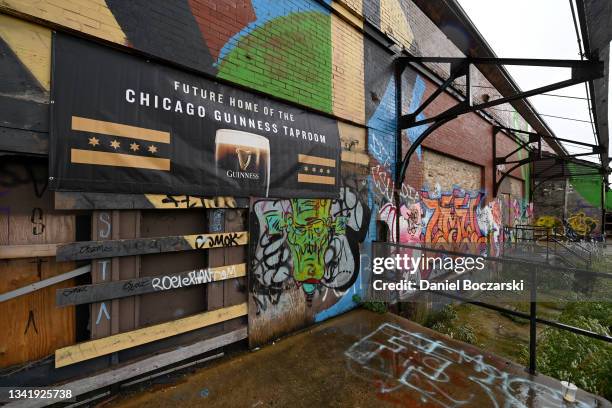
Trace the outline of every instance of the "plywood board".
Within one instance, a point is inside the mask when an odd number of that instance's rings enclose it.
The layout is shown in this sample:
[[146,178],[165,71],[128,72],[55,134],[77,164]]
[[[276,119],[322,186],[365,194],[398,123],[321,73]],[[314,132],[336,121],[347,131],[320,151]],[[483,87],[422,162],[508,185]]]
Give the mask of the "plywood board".
[[129,256],[182,251],[198,249],[218,248],[245,245],[248,241],[248,234],[245,230],[240,232],[173,236],[154,238],[128,239],[118,240],[77,242],[59,246],[56,255],[58,261],[93,259],[115,257]]
[[212,197],[205,197],[182,195],[138,194],[122,194],[100,193],[76,192],[55,192],[55,208],[66,210],[113,210],[136,209],[180,209],[203,208],[248,208],[248,199],[244,198],[224,196]]
[[207,312],[157,325],[114,335],[108,337],[63,348],[56,351],[55,356],[55,367],[58,368],[122,350],[134,347],[197,329],[242,316],[247,315],[247,303]]
[[213,282],[242,277],[246,276],[246,264],[235,264],[215,268],[199,269],[158,276],[151,276],[73,287],[61,289],[56,292],[56,305],[61,306],[82,304],[122,298],[150,293],[169,291]]
[[[140,310],[139,323],[141,327],[165,322],[174,319],[192,315],[206,311],[206,303],[205,294],[207,285],[198,285],[185,288],[178,291],[158,291],[139,296],[140,304]],[[192,209],[181,211],[174,211],[156,210],[142,211],[142,237],[154,237],[176,235],[191,235],[206,232],[205,215],[206,209]],[[188,251],[154,254],[141,257],[141,266],[143,275],[160,278],[166,275],[197,269],[206,265],[206,258],[209,250],[204,251]],[[156,345],[151,345],[150,349],[154,350]],[[205,332],[211,328],[201,330]]]
[[48,257],[55,256],[58,245],[56,244],[34,244],[30,245],[6,245],[0,246],[0,259],[14,259],[25,258]]
[[75,270],[51,277],[47,279],[32,283],[32,284],[16,289],[12,291],[0,294],[0,303],[35,291],[42,289],[87,273],[91,271],[91,265],[87,265]]
[[[75,215],[54,211],[52,204],[52,197],[45,185],[48,177],[46,161],[32,158],[24,159],[14,156],[4,156],[0,162],[0,277],[0,293],[16,292],[18,296],[0,303],[0,368],[22,364],[43,358],[53,353],[58,348],[75,343],[75,313],[73,307],[61,308],[55,307],[55,289],[76,285],[71,278],[43,288],[45,281],[77,269],[73,262],[56,262],[50,255],[54,255],[56,244],[75,241]],[[34,288],[28,293],[23,293],[23,288]]]

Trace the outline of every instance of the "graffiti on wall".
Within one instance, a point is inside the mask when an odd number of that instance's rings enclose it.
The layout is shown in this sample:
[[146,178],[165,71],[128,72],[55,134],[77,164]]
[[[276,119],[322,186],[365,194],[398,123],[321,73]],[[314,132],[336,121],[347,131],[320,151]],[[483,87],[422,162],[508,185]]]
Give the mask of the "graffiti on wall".
[[584,211],[579,211],[569,216],[567,220],[564,224],[566,232],[567,237],[572,240],[576,240],[583,239],[590,236],[592,232],[596,229],[598,224],[595,219],[586,215]]
[[258,307],[265,309],[269,303],[276,304],[284,290],[295,285],[301,289],[308,303],[312,304],[313,297],[327,288],[342,292],[350,288],[356,281],[359,271],[359,249],[358,244],[364,240],[369,220],[369,209],[356,190],[343,186],[338,199],[308,199],[262,200],[256,202],[253,207],[257,222],[258,233],[252,262],[253,278],[252,291]]
[[513,226],[530,224],[529,223],[533,216],[533,203],[529,203],[524,200],[520,200],[513,197],[510,201],[509,205],[511,213],[512,223]]
[[564,219],[550,215],[540,215],[535,222],[536,226],[552,229],[559,233],[563,233],[569,241],[588,241],[593,238],[594,233],[598,226],[598,223],[595,218],[589,216],[583,211],[577,211]]
[[428,214],[424,236],[424,241],[434,243],[486,243],[486,238],[482,233],[478,224],[477,210],[482,202],[484,194],[480,193],[472,195],[459,189],[454,189],[450,194],[443,194],[438,197],[431,197],[427,191],[422,194],[423,203]]
[[[400,207],[397,211],[394,199],[394,156],[396,126],[394,112],[395,106],[395,84],[392,71],[381,68],[385,56],[380,54],[375,47],[365,40],[366,61],[372,60],[372,64],[366,64],[366,86],[378,97],[366,102],[366,113],[368,117],[368,149],[371,156],[370,169],[370,196],[378,220],[384,223],[391,241],[405,243],[448,243],[475,244],[483,247],[489,244],[497,244],[503,241],[503,203],[497,199],[485,204],[485,194],[481,191],[467,191],[458,186],[450,191],[443,191],[438,187],[430,191],[424,188],[416,188],[406,183],[402,183],[399,193]],[[402,104],[406,113],[417,109],[425,92],[426,84],[423,78],[414,72],[406,70],[403,81]],[[427,127],[423,126],[403,133],[403,144],[412,144]],[[516,209],[519,214],[526,214],[528,207],[517,201]],[[417,164],[422,164],[420,150],[416,150]],[[399,237],[396,236],[396,223],[399,223]],[[425,114],[421,112],[418,119],[425,119]]]
[[[353,344],[345,353],[348,368],[353,374],[374,384],[378,389],[378,397],[389,402],[409,406],[443,407],[447,408],[483,406],[525,408],[529,406],[565,406],[561,387],[553,388],[510,372],[502,364],[498,366],[488,363],[486,357],[451,345],[422,333],[409,331],[390,323],[384,323],[376,330]],[[579,399],[572,406],[583,408],[593,405]]]
[[562,222],[558,217],[554,216],[546,215],[542,215],[537,218],[535,222],[535,226],[549,228],[557,228],[562,226]]
[[502,226],[502,204],[500,200],[493,200],[485,205],[483,192],[467,192],[459,188],[455,188],[449,192],[430,192],[422,189],[418,200],[411,201],[407,204],[402,203],[398,215],[393,202],[387,202],[381,205],[377,218],[386,224],[392,241],[397,242],[396,235],[396,217],[399,216],[400,232],[399,243],[431,243],[476,244],[483,250],[488,243],[498,244],[503,241]]

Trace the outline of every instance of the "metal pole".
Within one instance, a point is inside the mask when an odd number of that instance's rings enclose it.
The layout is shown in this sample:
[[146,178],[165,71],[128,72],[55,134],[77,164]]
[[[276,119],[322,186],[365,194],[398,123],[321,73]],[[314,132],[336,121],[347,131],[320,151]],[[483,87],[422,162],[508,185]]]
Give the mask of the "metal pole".
[[536,330],[537,326],[537,314],[536,291],[536,284],[537,280],[536,275],[538,268],[536,267],[531,273],[530,296],[530,323],[529,346],[529,372],[532,376],[536,374],[536,360],[537,356],[536,349],[536,338],[537,334]]
[[605,192],[607,184],[607,176],[603,174],[601,182],[601,229],[600,227],[602,238],[605,246],[606,240],[606,213]]
[[550,234],[550,229],[548,226],[546,229],[546,261],[548,264],[549,260],[549,251],[550,239],[549,232]]
[[400,176],[402,165],[402,130],[399,124],[402,114],[402,81],[403,65],[395,63],[394,69],[396,94],[396,123],[397,127],[396,132],[395,183],[394,194],[395,214],[395,237],[396,243],[400,243],[400,199],[399,195],[403,181],[403,173],[401,179]]

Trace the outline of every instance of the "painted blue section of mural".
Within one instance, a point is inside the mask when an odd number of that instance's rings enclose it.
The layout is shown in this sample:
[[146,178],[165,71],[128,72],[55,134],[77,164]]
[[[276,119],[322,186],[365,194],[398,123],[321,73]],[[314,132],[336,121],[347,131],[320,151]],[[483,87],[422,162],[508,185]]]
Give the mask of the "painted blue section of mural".
[[[395,81],[392,77],[388,83],[380,102],[367,124],[368,128],[368,151],[372,158],[376,160],[393,178],[395,173],[394,159],[395,149],[395,136],[397,128],[397,124],[395,112]],[[369,221],[369,226],[365,242],[370,243],[376,239],[377,230],[376,223],[376,217],[372,216]],[[371,210],[371,214],[377,214],[379,210],[373,191],[369,188],[368,195],[368,205]],[[367,185],[372,186],[372,176],[370,175]]]
[[[409,108],[408,112],[414,112],[420,106],[425,92],[426,86],[425,82],[422,77],[417,75],[409,104]],[[407,129],[408,138],[411,143],[414,143],[419,136],[427,129],[429,125],[425,124]],[[416,119],[417,121],[422,120],[426,118],[423,112],[422,112],[417,115]],[[422,158],[421,147],[419,146],[416,151],[419,161]]]
[[354,294],[361,295],[362,289],[360,288],[361,284],[360,280],[358,279],[349,290],[347,290],[340,300],[339,300],[331,307],[320,312],[315,315],[315,322],[320,322],[332,317],[336,316],[339,314],[344,313],[356,307],[357,305],[352,299]]
[[[222,61],[232,50],[242,37],[248,36],[254,30],[277,18],[286,16],[293,13],[308,12],[319,12],[328,15],[330,14],[329,10],[314,0],[250,0],[257,19],[250,23],[244,28],[229,39],[220,52],[217,60],[213,65],[218,66]],[[327,0],[326,3],[331,4],[331,0]]]
[[392,78],[388,84],[377,108],[367,124],[368,128],[368,150],[374,159],[384,166],[389,167],[389,171],[394,175],[393,157],[395,150],[395,136],[397,128],[395,109],[395,82]]
[[[368,128],[368,151],[373,158],[393,174],[395,169],[393,165],[394,161],[396,125],[395,104],[395,82],[392,78],[388,84],[377,108],[367,124]],[[360,265],[359,278],[344,294],[336,303],[329,308],[315,314],[315,322],[320,322],[348,311],[358,306],[353,300],[353,296],[357,295],[362,298],[365,289],[362,280],[369,275],[369,271],[371,260],[371,244],[376,238],[376,215],[378,211],[378,206],[374,197],[374,192],[369,188],[367,197],[370,210],[369,226],[363,243],[360,247]],[[371,176],[369,176],[368,185],[371,185]]]

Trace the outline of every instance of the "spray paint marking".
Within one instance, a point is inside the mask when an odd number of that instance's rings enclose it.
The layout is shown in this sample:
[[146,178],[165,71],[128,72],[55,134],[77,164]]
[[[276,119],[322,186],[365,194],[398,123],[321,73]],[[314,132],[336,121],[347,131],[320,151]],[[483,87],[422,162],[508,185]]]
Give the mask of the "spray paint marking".
[[[379,397],[388,401],[396,402],[409,406],[436,406],[448,408],[479,406],[525,408],[533,406],[565,406],[561,386],[552,388],[529,379],[506,372],[499,368],[487,363],[482,355],[475,355],[459,348],[454,348],[442,341],[433,339],[422,333],[410,332],[390,323],[384,323],[376,330],[355,343],[345,353],[348,369],[356,375],[377,385]],[[583,408],[595,406],[594,401],[590,403],[579,400],[572,406]]]
[[110,315],[107,309],[106,303],[104,302],[102,302],[100,307],[98,315],[96,321],[96,325],[100,325],[99,324],[102,318],[102,317],[103,312],[107,320],[110,320]]
[[109,260],[105,260],[101,261],[97,261],[99,262],[97,263],[102,265],[101,270],[101,280],[104,281],[106,280],[106,266],[109,262]]
[[106,228],[106,229],[102,230],[101,228],[99,231],[99,237],[105,239],[109,238],[110,237],[111,229],[110,217],[109,213],[105,212],[101,212],[99,216],[99,221],[104,224],[105,224]]
[[30,310],[29,313],[27,324],[24,333],[24,335],[27,334],[28,330],[29,330],[30,326],[32,326],[36,334],[38,334],[38,330],[36,324],[34,314],[32,310]]

